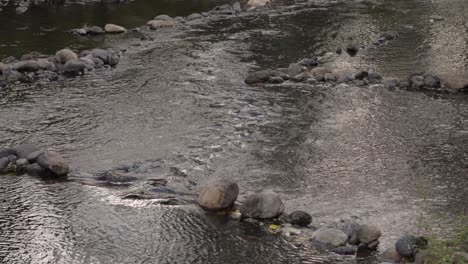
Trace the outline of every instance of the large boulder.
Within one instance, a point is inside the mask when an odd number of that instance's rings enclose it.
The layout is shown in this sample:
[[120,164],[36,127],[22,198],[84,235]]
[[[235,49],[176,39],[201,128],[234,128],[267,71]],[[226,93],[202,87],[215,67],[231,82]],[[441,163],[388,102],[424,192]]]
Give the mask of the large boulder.
[[57,62],[64,64],[68,61],[74,59],[78,59],[78,55],[69,49],[63,49],[56,52],[55,58]]
[[39,149],[36,145],[32,144],[22,144],[20,145],[19,145],[14,148],[16,153],[17,158],[19,159],[23,158],[27,158],[29,154],[39,150]]
[[203,189],[200,194],[197,201],[198,205],[205,210],[210,211],[218,211],[227,209],[232,207],[237,198],[239,192],[239,188],[237,183],[229,181],[222,181],[210,184]]
[[297,211],[295,211],[290,214],[289,215],[289,223],[293,225],[304,226],[308,226],[312,221],[312,217],[306,212],[299,210]]
[[348,241],[348,236],[342,231],[338,229],[334,228],[324,227],[319,229],[313,233],[311,239],[313,242],[317,242],[328,246],[336,248],[337,247],[346,245],[347,239]]
[[41,68],[39,64],[36,60],[24,60],[26,61],[21,61],[13,64],[12,67],[12,69],[20,72],[34,72],[40,69]]
[[106,24],[104,28],[105,32],[108,33],[114,34],[117,33],[122,33],[126,32],[126,29],[123,27],[118,25],[112,24]]
[[37,164],[41,166],[41,167],[49,170],[58,176],[63,176],[67,175],[69,171],[69,167],[67,163],[64,158],[57,153],[53,152],[45,152],[37,158]]
[[360,226],[357,236],[358,236],[358,240],[362,243],[366,244],[366,245],[371,243],[379,239],[382,234],[379,228],[375,226],[365,224]]
[[245,218],[250,218],[265,219],[274,218],[278,216],[283,212],[285,208],[283,203],[280,197],[276,194],[268,191],[249,195],[243,203],[240,209],[241,216]]

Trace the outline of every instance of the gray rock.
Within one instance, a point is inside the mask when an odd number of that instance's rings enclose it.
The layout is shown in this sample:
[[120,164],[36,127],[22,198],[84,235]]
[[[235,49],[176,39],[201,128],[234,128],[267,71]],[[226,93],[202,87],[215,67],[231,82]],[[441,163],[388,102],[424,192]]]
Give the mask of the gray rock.
[[280,84],[284,82],[284,79],[280,77],[276,76],[273,76],[269,77],[269,78],[268,82],[274,84]]
[[303,72],[304,68],[303,66],[297,63],[293,63],[289,65],[288,70],[288,74],[291,76],[295,76]]
[[187,17],[188,22],[189,21],[200,19],[204,17],[200,14],[198,13],[194,13],[192,14]]
[[86,62],[78,59],[72,59],[74,60],[70,60],[65,63],[63,71],[67,73],[77,74],[80,73],[84,73],[87,68],[87,66]]
[[393,40],[398,38],[399,36],[398,32],[394,31],[388,31],[383,33],[379,36],[382,38],[386,40]]
[[58,153],[52,152],[45,152],[37,158],[37,164],[38,164],[42,167],[47,169],[51,171],[58,176],[63,176],[67,175],[69,171],[69,167],[67,163],[64,158],[59,155]]
[[376,226],[364,224],[365,225],[361,225],[358,231],[358,240],[362,243],[366,244],[367,245],[374,241],[378,240],[382,234],[379,228],[376,227]]
[[16,155],[17,152],[16,151],[14,148],[0,148],[0,158],[7,157],[11,155]]
[[105,34],[105,32],[101,27],[97,26],[93,26],[85,29],[87,34],[96,36],[97,35],[101,35]]
[[15,9],[16,14],[22,14],[24,13],[29,9],[25,6],[20,6]]
[[401,263],[403,259],[402,258],[398,253],[394,247],[390,248],[389,248],[380,255],[379,259],[384,262],[391,263]]
[[335,248],[340,246],[344,246],[348,240],[348,236],[342,231],[334,228],[324,227],[323,227],[314,232],[311,237],[312,241],[327,245]]
[[232,7],[233,7],[233,10],[238,13],[242,11],[241,6],[239,2],[235,2]]
[[306,80],[311,77],[309,73],[305,72],[303,72],[290,78],[291,81],[296,82],[302,82]]
[[358,232],[360,228],[360,225],[357,223],[353,221],[349,220],[344,220],[337,223],[336,228],[344,232],[348,236],[350,245],[351,244],[358,244]]
[[326,73],[324,76],[324,80],[327,82],[336,82],[338,78],[337,78],[336,74],[332,73]]
[[442,81],[442,86],[447,89],[455,91],[463,91],[468,89],[468,79],[466,78],[462,78],[451,76],[444,76],[443,80]]
[[272,192],[261,192],[248,196],[240,208],[240,212],[243,218],[252,218],[265,219],[274,218],[280,215],[285,209],[282,201],[280,197],[276,194]]
[[249,73],[245,80],[245,83],[249,85],[251,85],[259,83],[263,83],[267,82],[272,74],[272,71],[270,70],[261,70],[263,71],[258,71]]
[[40,150],[33,152],[29,154],[26,158],[26,160],[30,163],[34,163],[36,162],[38,157],[44,153],[44,151],[43,150]]
[[167,15],[164,14],[156,16],[153,20],[157,20],[166,21],[175,22],[175,19]]
[[22,167],[20,172],[23,173],[25,173],[34,176],[40,176],[45,175],[47,174],[47,170],[36,163],[32,164],[27,164]]
[[364,80],[362,79],[367,78],[369,73],[366,71],[358,71],[355,75],[355,79],[360,80]]
[[88,57],[82,57],[84,58],[80,58],[79,61],[84,62],[86,67],[86,70],[90,71],[94,69],[95,65],[94,61],[92,61],[94,60]]
[[56,61],[60,63],[64,64],[68,61],[74,59],[78,59],[78,56],[74,52],[69,49],[63,49],[59,51],[58,50],[55,56]]
[[92,56],[99,59],[105,64],[109,64],[110,61],[109,56],[110,55],[108,51],[103,49],[95,49],[91,51]]
[[399,255],[403,257],[409,258],[413,259],[415,255],[414,238],[413,236],[405,236],[399,239],[398,239],[395,245],[395,248]]
[[356,249],[352,247],[347,246],[343,246],[333,249],[332,252],[333,252],[340,255],[354,255],[356,253]]
[[19,145],[14,148],[16,153],[17,158],[19,159],[23,158],[27,158],[29,154],[30,154],[36,151],[40,150],[38,147],[33,144],[23,144]]
[[367,77],[367,79],[369,82],[369,83],[373,84],[380,83],[382,79],[382,77],[379,73],[373,72],[374,73],[369,73]]
[[7,156],[8,160],[12,163],[15,163],[18,158],[17,159],[16,155],[11,155]]
[[79,35],[83,36],[87,34],[87,30],[83,28],[79,29],[75,29],[74,32]]
[[25,158],[16,160],[15,165],[16,163],[17,168],[20,170],[25,166],[29,164],[30,163],[26,160],[28,159],[23,159]]
[[308,68],[317,67],[319,64],[319,62],[317,58],[304,58],[306,59],[302,59],[299,63],[301,65]]
[[20,61],[33,60],[34,58],[32,54],[23,54],[20,59]]
[[227,209],[232,207],[237,198],[239,192],[239,188],[237,183],[229,181],[222,181],[210,184],[203,189],[200,194],[197,201],[198,205],[205,210],[210,211],[218,211]]
[[408,81],[401,81],[399,86],[401,87],[399,88],[406,89],[410,88],[410,85]]
[[118,25],[112,24],[106,24],[104,28],[105,32],[113,34],[122,33],[126,32],[126,29],[123,27]]
[[25,60],[27,61],[22,61],[15,63],[12,65],[12,69],[21,72],[34,72],[40,69],[41,68],[37,61],[33,60]]
[[114,50],[110,48],[108,50],[107,48],[108,55],[108,59],[107,64],[111,66],[112,67],[116,66],[120,61],[120,57],[118,53]]
[[37,62],[40,68],[40,69],[45,70],[51,71],[55,71],[56,69],[55,65],[48,60],[46,59],[38,59]]
[[424,76],[424,83],[427,87],[432,88],[439,88],[440,86],[440,80],[437,76],[429,74],[428,74]]
[[293,225],[303,226],[307,226],[312,223],[312,219],[311,215],[306,212],[298,210],[293,212],[288,216],[289,220],[289,223]]
[[425,85],[424,81],[424,77],[422,76],[414,76],[410,78],[412,85],[413,88],[423,88]]
[[79,55],[79,58],[85,57],[91,54],[91,51],[89,50],[82,50]]

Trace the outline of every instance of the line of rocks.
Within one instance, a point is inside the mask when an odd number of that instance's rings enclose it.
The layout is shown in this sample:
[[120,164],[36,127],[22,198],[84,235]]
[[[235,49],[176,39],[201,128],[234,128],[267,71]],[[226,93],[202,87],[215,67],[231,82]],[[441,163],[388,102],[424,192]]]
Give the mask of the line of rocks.
[[41,176],[48,176],[55,177],[66,176],[69,171],[69,166],[62,156],[55,152],[42,150],[33,144],[22,144],[12,148],[0,148],[0,174],[16,173],[17,175],[25,174]]
[[449,76],[440,76],[426,72],[411,73],[408,77],[400,79],[395,77],[385,77],[373,70],[362,70],[354,72],[338,70],[334,70],[327,67],[319,66],[319,61],[316,57],[311,59],[304,59],[296,63],[290,64],[288,68],[280,68],[273,70],[265,70],[250,72],[245,79],[245,84],[252,85],[268,83],[273,84],[281,84],[285,82],[314,84],[327,82],[337,84],[342,83],[346,83],[358,86],[363,86],[371,84],[381,84],[386,88],[391,89],[420,90],[443,90],[457,92],[467,91],[468,87],[468,79]]
[[64,49],[57,51],[55,55],[47,57],[37,54],[24,54],[19,61],[12,57],[4,58],[0,64],[0,87],[4,87],[9,84],[18,83],[31,83],[40,80],[57,81],[63,76],[73,76],[82,75],[94,70],[114,67],[120,62],[121,52],[110,48],[106,50],[102,49],[84,50],[77,54],[73,51],[69,49]]
[[247,196],[238,209],[238,211],[235,204],[239,193],[239,188],[237,183],[230,181],[219,181],[210,184],[203,188],[198,196],[197,203],[203,210],[210,212],[225,212],[231,215],[240,214],[241,221],[269,225],[270,229],[284,238],[292,242],[304,241],[304,238],[311,245],[319,249],[345,255],[363,254],[363,252],[369,253],[377,249],[382,232],[376,226],[364,224],[362,225],[350,220],[344,220],[329,226],[318,228],[312,226],[312,219],[311,215],[303,211],[295,211],[289,214],[284,213],[285,207],[280,197],[272,191],[265,191]]
[[83,36],[86,35],[95,36],[107,34],[116,34],[128,32],[126,28],[122,26],[114,24],[106,24],[103,29],[102,27],[96,26],[86,27],[77,29],[73,29],[70,31],[71,33]]

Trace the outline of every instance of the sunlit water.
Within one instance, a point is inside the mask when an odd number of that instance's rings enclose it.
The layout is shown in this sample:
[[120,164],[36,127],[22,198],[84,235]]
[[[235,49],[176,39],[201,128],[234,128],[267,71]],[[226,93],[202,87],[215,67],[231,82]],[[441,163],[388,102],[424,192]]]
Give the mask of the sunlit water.
[[[397,29],[402,37],[384,46],[362,51],[354,58],[342,53],[329,64],[334,67],[354,69],[374,68],[388,76],[403,76],[414,71],[425,70],[462,76],[467,75],[466,1],[378,1],[316,4],[283,3],[273,10],[226,20],[213,21],[206,25],[151,34],[156,40],[129,49],[116,69],[60,82],[11,87],[0,91],[0,146],[9,146],[28,141],[61,152],[70,162],[75,175],[84,172],[92,173],[135,162],[141,162],[140,173],[145,177],[167,177],[170,182],[193,182],[193,192],[208,182],[219,179],[235,179],[241,187],[240,201],[249,193],[271,188],[282,196],[288,212],[299,209],[311,212],[315,227],[339,219],[354,216],[383,229],[380,251],[391,245],[401,234],[422,232],[427,224],[437,232],[450,232],[454,220],[468,212],[467,160],[468,146],[468,112],[466,95],[392,91],[381,88],[290,85],[266,87],[248,87],[243,82],[246,73],[253,68],[281,67],[307,56],[324,54],[344,46],[352,39],[369,45],[384,30]],[[130,187],[101,187],[84,184],[74,176],[62,181],[44,180],[32,177],[7,175],[0,178],[0,259],[5,263],[380,263],[375,257],[360,259],[317,253],[308,247],[298,248],[261,228],[221,216],[209,216],[193,205],[162,206],[151,200],[125,200],[120,198]],[[18,48],[1,48],[0,54],[6,55],[32,51],[50,53],[63,46],[86,47],[96,45],[127,47],[140,39],[131,35],[80,40],[56,31],[57,41],[48,47],[39,36],[27,39],[11,27],[8,42],[18,42]],[[113,12],[131,28],[160,13],[145,9],[144,16],[133,8]],[[115,21],[113,17],[90,16],[87,20],[73,21],[53,20],[46,27],[64,26],[67,30],[85,23],[95,24]],[[119,10],[119,6],[82,6],[82,11],[91,14],[97,10]],[[187,178],[166,174],[166,166],[187,170]],[[31,17],[0,13],[0,19],[16,19],[20,25]],[[190,7],[179,12],[175,8],[160,12],[183,16],[193,11]],[[429,16],[435,14],[446,17],[445,21],[430,23]],[[195,10],[209,9],[211,5],[193,4]],[[61,14],[74,11],[75,6],[56,11]],[[144,0],[129,5],[143,6]],[[0,31],[4,33],[7,27],[2,22]],[[38,9],[39,14],[50,11]]]

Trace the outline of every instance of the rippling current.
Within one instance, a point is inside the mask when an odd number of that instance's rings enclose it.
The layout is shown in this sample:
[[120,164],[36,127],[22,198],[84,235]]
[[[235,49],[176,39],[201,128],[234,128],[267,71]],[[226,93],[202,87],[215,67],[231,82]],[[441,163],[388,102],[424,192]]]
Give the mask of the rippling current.
[[[274,8],[177,30],[150,33],[155,41],[140,41],[138,35],[114,36],[96,40],[99,45],[129,48],[117,68],[59,82],[15,86],[0,91],[0,147],[29,142],[60,152],[69,160],[73,171],[69,179],[57,181],[25,176],[8,175],[0,177],[0,262],[8,263],[380,263],[374,255],[364,259],[317,253],[306,245],[298,248],[260,227],[218,215],[207,215],[193,205],[164,206],[153,200],[131,200],[121,198],[136,186],[86,184],[83,177],[128,164],[136,165],[135,176],[148,178],[165,176],[171,184],[179,184],[195,192],[208,182],[220,179],[231,179],[240,183],[240,200],[250,193],[270,188],[280,194],[289,212],[298,209],[310,212],[317,226],[342,218],[357,217],[360,221],[377,225],[383,231],[380,250],[384,250],[403,234],[424,232],[427,226],[443,237],[457,226],[456,219],[468,213],[468,95],[455,94],[391,91],[376,87],[281,85],[250,87],[242,83],[247,72],[256,68],[281,67],[307,56],[332,56],[328,66],[349,69],[375,68],[387,76],[403,76],[413,71],[424,70],[466,77],[468,70],[467,1],[382,1],[378,1],[292,2],[273,3]],[[369,47],[355,56],[325,54],[346,45],[352,39]],[[382,47],[374,48],[370,44],[381,32],[390,29],[399,30],[401,38]],[[30,43],[17,39],[21,49],[47,50],[42,41],[31,37]],[[436,13],[447,20],[431,22],[429,17]],[[122,20],[139,15],[126,10]],[[6,48],[0,54],[13,54]],[[172,168],[185,173],[179,176]]]

